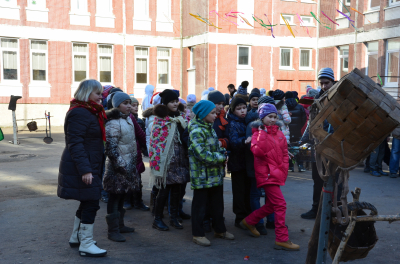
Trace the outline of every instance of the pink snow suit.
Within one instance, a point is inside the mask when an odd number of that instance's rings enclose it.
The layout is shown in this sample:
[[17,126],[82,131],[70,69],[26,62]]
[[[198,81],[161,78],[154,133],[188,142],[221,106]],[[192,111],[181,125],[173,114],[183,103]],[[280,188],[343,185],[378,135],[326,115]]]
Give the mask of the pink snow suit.
[[246,222],[251,225],[255,225],[263,218],[270,214],[275,212],[275,233],[277,242],[285,242],[289,240],[288,231],[285,225],[286,202],[281,191],[280,186],[284,185],[287,178],[289,162],[287,143],[284,134],[280,131],[277,125],[265,127],[265,129],[253,128],[253,132],[251,146],[251,150],[254,155],[254,161],[255,175],[258,188],[264,188],[266,195],[266,204],[246,217]]

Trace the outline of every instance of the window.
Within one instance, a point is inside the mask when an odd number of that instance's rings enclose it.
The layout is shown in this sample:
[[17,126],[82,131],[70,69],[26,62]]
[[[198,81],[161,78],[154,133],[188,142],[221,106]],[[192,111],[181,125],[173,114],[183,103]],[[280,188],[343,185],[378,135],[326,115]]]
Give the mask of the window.
[[28,0],[28,7],[36,9],[45,9],[46,7],[46,0]]
[[96,14],[103,15],[112,15],[113,11],[112,4],[112,0],[96,0]]
[[[386,76],[398,76],[399,74],[399,62],[400,42],[400,38],[396,38],[398,39],[389,39],[387,42],[387,46],[386,59],[387,63],[386,68]],[[389,85],[393,85],[397,86],[398,80],[398,78],[392,77],[386,77],[386,84]]]
[[89,68],[88,53],[88,44],[77,43],[73,43],[73,81],[75,82],[79,82],[87,78],[87,69]]
[[195,68],[195,47],[191,47],[190,50],[190,66],[191,68]]
[[[338,1],[339,8],[337,9],[348,16],[352,15],[349,13],[350,9],[350,8],[346,6],[350,6],[350,0],[340,0],[342,1]],[[340,15],[338,16],[341,18],[345,17],[342,14],[338,13],[336,13]],[[342,5],[344,4],[346,7],[346,8]]]
[[157,20],[166,21],[168,21],[168,19],[171,19],[171,0],[157,0]]
[[112,79],[113,57],[113,49],[112,45],[98,45],[99,66],[99,78],[101,83],[112,83]]
[[88,11],[88,7],[87,0],[71,0],[71,11],[73,11],[75,13],[87,13]]
[[157,51],[157,64],[158,84],[169,84],[170,82],[170,77],[169,79],[170,72],[169,67],[170,69],[170,49],[166,48],[158,48]]
[[400,0],[389,0],[389,6],[400,5]]
[[237,10],[243,14],[237,14],[239,15],[246,19],[252,26],[250,26],[246,23],[244,21],[241,17],[238,16],[237,22],[238,26],[238,28],[249,29],[253,29],[254,23],[253,16],[251,15],[255,13],[255,9],[254,4],[255,0],[237,0]]
[[149,53],[149,49],[146,47],[137,47],[135,48],[136,66],[136,83],[141,84],[147,84],[148,82],[148,69]]
[[348,60],[349,50],[349,46],[343,46],[339,47],[339,74],[338,79],[342,78],[342,77],[348,73]]
[[281,48],[280,51],[280,68],[283,69],[292,69],[292,48]]
[[17,6],[17,0],[0,0],[0,6],[15,7]]
[[380,0],[369,0],[369,9],[379,9],[380,7]]
[[[377,76],[378,72],[378,41],[374,42],[371,42],[367,43],[367,49],[366,68],[366,75],[370,77],[375,76]],[[373,78],[374,81],[377,82],[377,77]]]
[[149,18],[149,0],[135,0],[134,3],[134,17],[137,18]]
[[47,43],[46,41],[38,40],[32,40],[31,43],[31,59],[32,81],[47,81]]
[[251,66],[250,59],[250,47],[240,46],[238,48],[238,65],[245,66]]
[[[294,16],[292,15],[283,15],[282,13],[283,18],[285,18],[290,25],[294,25]],[[285,24],[285,23],[281,16],[280,17],[280,24]]]
[[312,65],[311,66],[312,58],[312,50],[310,49],[300,49],[300,69],[311,69]]
[[313,18],[309,16],[301,16],[301,20],[302,19],[304,23],[303,25],[306,26],[315,26]]
[[351,0],[342,0],[342,2],[344,2],[346,6],[350,6],[351,2]]
[[16,39],[12,39],[2,38],[1,41],[1,53],[2,59],[1,63],[2,71],[2,80],[17,80],[19,79],[18,72],[18,40]]

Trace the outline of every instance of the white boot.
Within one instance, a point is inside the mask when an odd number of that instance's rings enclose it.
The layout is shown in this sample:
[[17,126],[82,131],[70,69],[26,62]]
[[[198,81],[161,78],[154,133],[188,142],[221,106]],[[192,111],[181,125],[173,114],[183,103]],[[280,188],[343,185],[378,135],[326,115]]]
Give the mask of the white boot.
[[102,257],[106,255],[108,251],[99,248],[96,246],[93,240],[93,228],[94,224],[84,224],[80,223],[81,242],[79,248],[79,252],[80,256],[87,257]]
[[80,243],[80,239],[78,239],[78,232],[80,223],[80,219],[79,218],[75,216],[74,224],[73,229],[69,242],[71,248],[74,248],[79,247]]

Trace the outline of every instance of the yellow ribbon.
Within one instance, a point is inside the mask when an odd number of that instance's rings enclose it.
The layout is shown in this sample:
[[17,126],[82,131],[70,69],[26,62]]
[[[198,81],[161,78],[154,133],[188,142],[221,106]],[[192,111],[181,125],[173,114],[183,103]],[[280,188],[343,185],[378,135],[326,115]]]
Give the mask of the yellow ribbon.
[[281,16],[286,25],[290,31],[294,38],[295,38],[295,36],[288,22],[283,16],[281,13]]

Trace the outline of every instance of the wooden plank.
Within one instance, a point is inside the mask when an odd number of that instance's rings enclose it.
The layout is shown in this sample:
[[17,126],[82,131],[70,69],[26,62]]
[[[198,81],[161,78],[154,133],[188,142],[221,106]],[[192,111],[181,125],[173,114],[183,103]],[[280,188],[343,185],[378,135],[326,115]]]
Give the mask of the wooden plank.
[[358,89],[353,89],[346,99],[350,101],[357,106],[359,106],[363,104],[367,97],[367,96]]
[[[362,105],[358,107],[357,112],[364,118],[365,118],[374,111],[377,106],[372,100],[368,99],[366,99],[366,100]],[[400,109],[399,112],[400,114]]]
[[385,95],[379,91],[377,90],[372,91],[369,95],[368,94],[369,99],[376,103],[378,105],[380,104],[383,99]]
[[356,107],[357,106],[348,100],[344,100],[340,106],[335,111],[338,117],[339,118],[343,120],[347,119],[346,118],[350,113],[352,111],[356,108]]
[[371,92],[372,91],[368,88],[367,87],[367,86],[363,84],[360,84],[356,87],[366,95],[370,94]]
[[339,119],[336,113],[334,112],[333,112],[327,117],[327,122],[328,120],[329,124],[331,124],[335,131],[339,126],[340,126],[344,123],[343,122],[340,118]]
[[354,86],[352,82],[346,79],[342,79],[338,87],[338,92],[342,97],[347,98],[348,94],[353,90]]
[[396,107],[396,109],[395,109],[389,113],[389,116],[395,120],[399,122],[400,122],[400,109]]
[[372,130],[376,125],[376,124],[367,119],[365,119],[363,123],[357,127],[355,131],[359,134],[362,135],[367,135],[371,129]]
[[334,109],[334,106],[331,104],[327,107],[320,111],[314,120],[313,119],[310,125],[310,128],[318,124],[318,125],[322,123]]
[[350,133],[356,128],[356,124],[352,122],[352,121],[348,119],[343,125],[338,128],[338,130],[334,131],[334,132],[331,137],[332,137],[338,141],[339,142],[342,140]]
[[347,116],[347,120],[350,120],[358,126],[364,122],[365,118],[360,115],[357,111],[353,111]]

